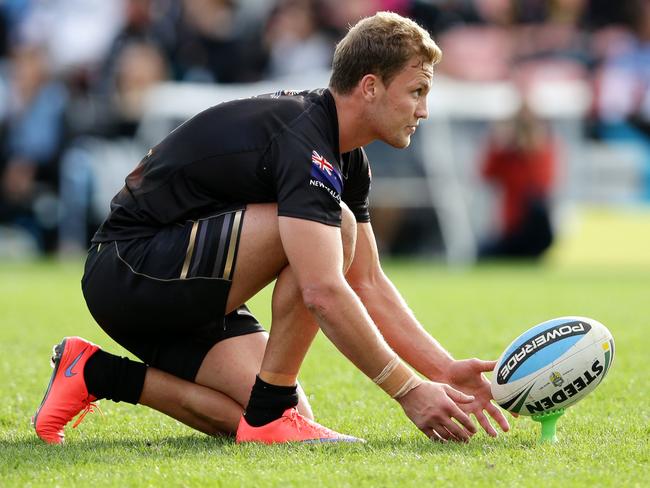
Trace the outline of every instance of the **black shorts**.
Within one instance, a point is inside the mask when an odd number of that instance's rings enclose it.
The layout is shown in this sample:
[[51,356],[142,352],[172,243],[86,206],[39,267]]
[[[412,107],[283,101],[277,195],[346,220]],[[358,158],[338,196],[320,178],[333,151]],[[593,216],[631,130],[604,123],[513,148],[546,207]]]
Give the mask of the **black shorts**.
[[153,236],[123,241],[112,241],[93,245],[89,252],[82,281],[83,294],[92,316],[109,336],[145,363],[182,378],[193,381],[205,356],[215,343],[225,339],[264,330],[245,305],[225,316],[225,309],[237,258],[237,250],[245,209],[241,208],[202,219],[165,227]]

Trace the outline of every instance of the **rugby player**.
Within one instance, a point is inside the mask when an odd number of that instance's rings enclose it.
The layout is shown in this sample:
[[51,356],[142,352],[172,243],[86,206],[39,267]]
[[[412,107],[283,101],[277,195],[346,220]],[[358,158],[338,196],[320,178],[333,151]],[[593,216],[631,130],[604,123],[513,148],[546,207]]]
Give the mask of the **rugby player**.
[[[77,424],[100,398],[149,406],[207,434],[235,434],[237,442],[363,441],[316,424],[308,400],[296,382],[303,359],[319,329],[358,368],[401,405],[408,418],[433,441],[467,441],[477,430],[470,413],[490,436],[498,435],[487,416],[491,416],[505,432],[510,426],[491,398],[489,383],[482,373],[494,369],[494,361],[456,360],[424,330],[381,268],[368,210],[371,170],[362,146],[379,139],[397,148],[407,147],[421,120],[427,118],[427,96],[441,51],[425,30],[409,19],[385,11],[356,23],[336,48],[329,88],[303,92],[283,92],[215,105],[185,122],[146,154],[111,203],[110,215],[93,237],[81,285],[90,312],[103,331],[142,361],[116,356],[79,337],[68,337],[55,347],[51,381],[33,420],[37,436],[49,443],[62,443],[66,424],[81,412]],[[274,279],[271,328],[269,336],[246,307],[246,302]]]

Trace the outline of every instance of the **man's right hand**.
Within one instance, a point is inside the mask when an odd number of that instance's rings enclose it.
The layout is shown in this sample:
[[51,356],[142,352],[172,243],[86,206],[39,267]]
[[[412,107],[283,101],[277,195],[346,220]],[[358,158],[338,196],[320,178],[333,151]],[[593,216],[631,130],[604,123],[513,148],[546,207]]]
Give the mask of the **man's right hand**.
[[467,442],[478,430],[467,414],[462,411],[457,404],[471,403],[475,397],[466,395],[448,385],[440,383],[425,381],[402,397],[398,401],[411,421],[428,437],[433,440],[444,442],[451,440],[456,441]]

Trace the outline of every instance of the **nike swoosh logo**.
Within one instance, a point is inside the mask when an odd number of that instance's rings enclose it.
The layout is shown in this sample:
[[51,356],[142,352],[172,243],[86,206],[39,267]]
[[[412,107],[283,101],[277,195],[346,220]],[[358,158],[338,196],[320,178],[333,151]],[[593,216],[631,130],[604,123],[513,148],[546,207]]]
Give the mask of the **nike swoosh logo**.
[[83,355],[85,351],[82,351],[74,360],[70,365],[65,371],[65,373],[64,373],[66,377],[70,377],[74,376],[78,373],[77,372],[73,372],[72,370],[77,363],[81,358]]

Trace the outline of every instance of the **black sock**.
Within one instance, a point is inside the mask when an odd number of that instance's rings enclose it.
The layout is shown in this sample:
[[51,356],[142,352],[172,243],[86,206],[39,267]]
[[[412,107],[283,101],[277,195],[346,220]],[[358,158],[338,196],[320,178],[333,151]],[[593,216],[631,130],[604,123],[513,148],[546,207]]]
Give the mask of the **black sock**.
[[258,376],[252,390],[250,399],[244,415],[248,424],[254,427],[258,427],[269,423],[281,417],[285,410],[298,405],[299,397],[297,391],[297,385],[291,386],[278,386],[267,383],[262,380]]
[[146,364],[133,361],[125,357],[120,357],[98,349],[88,360],[84,369],[84,377],[88,392],[99,399],[107,399],[117,402],[123,401],[133,404],[137,404],[143,389],[146,370]]

